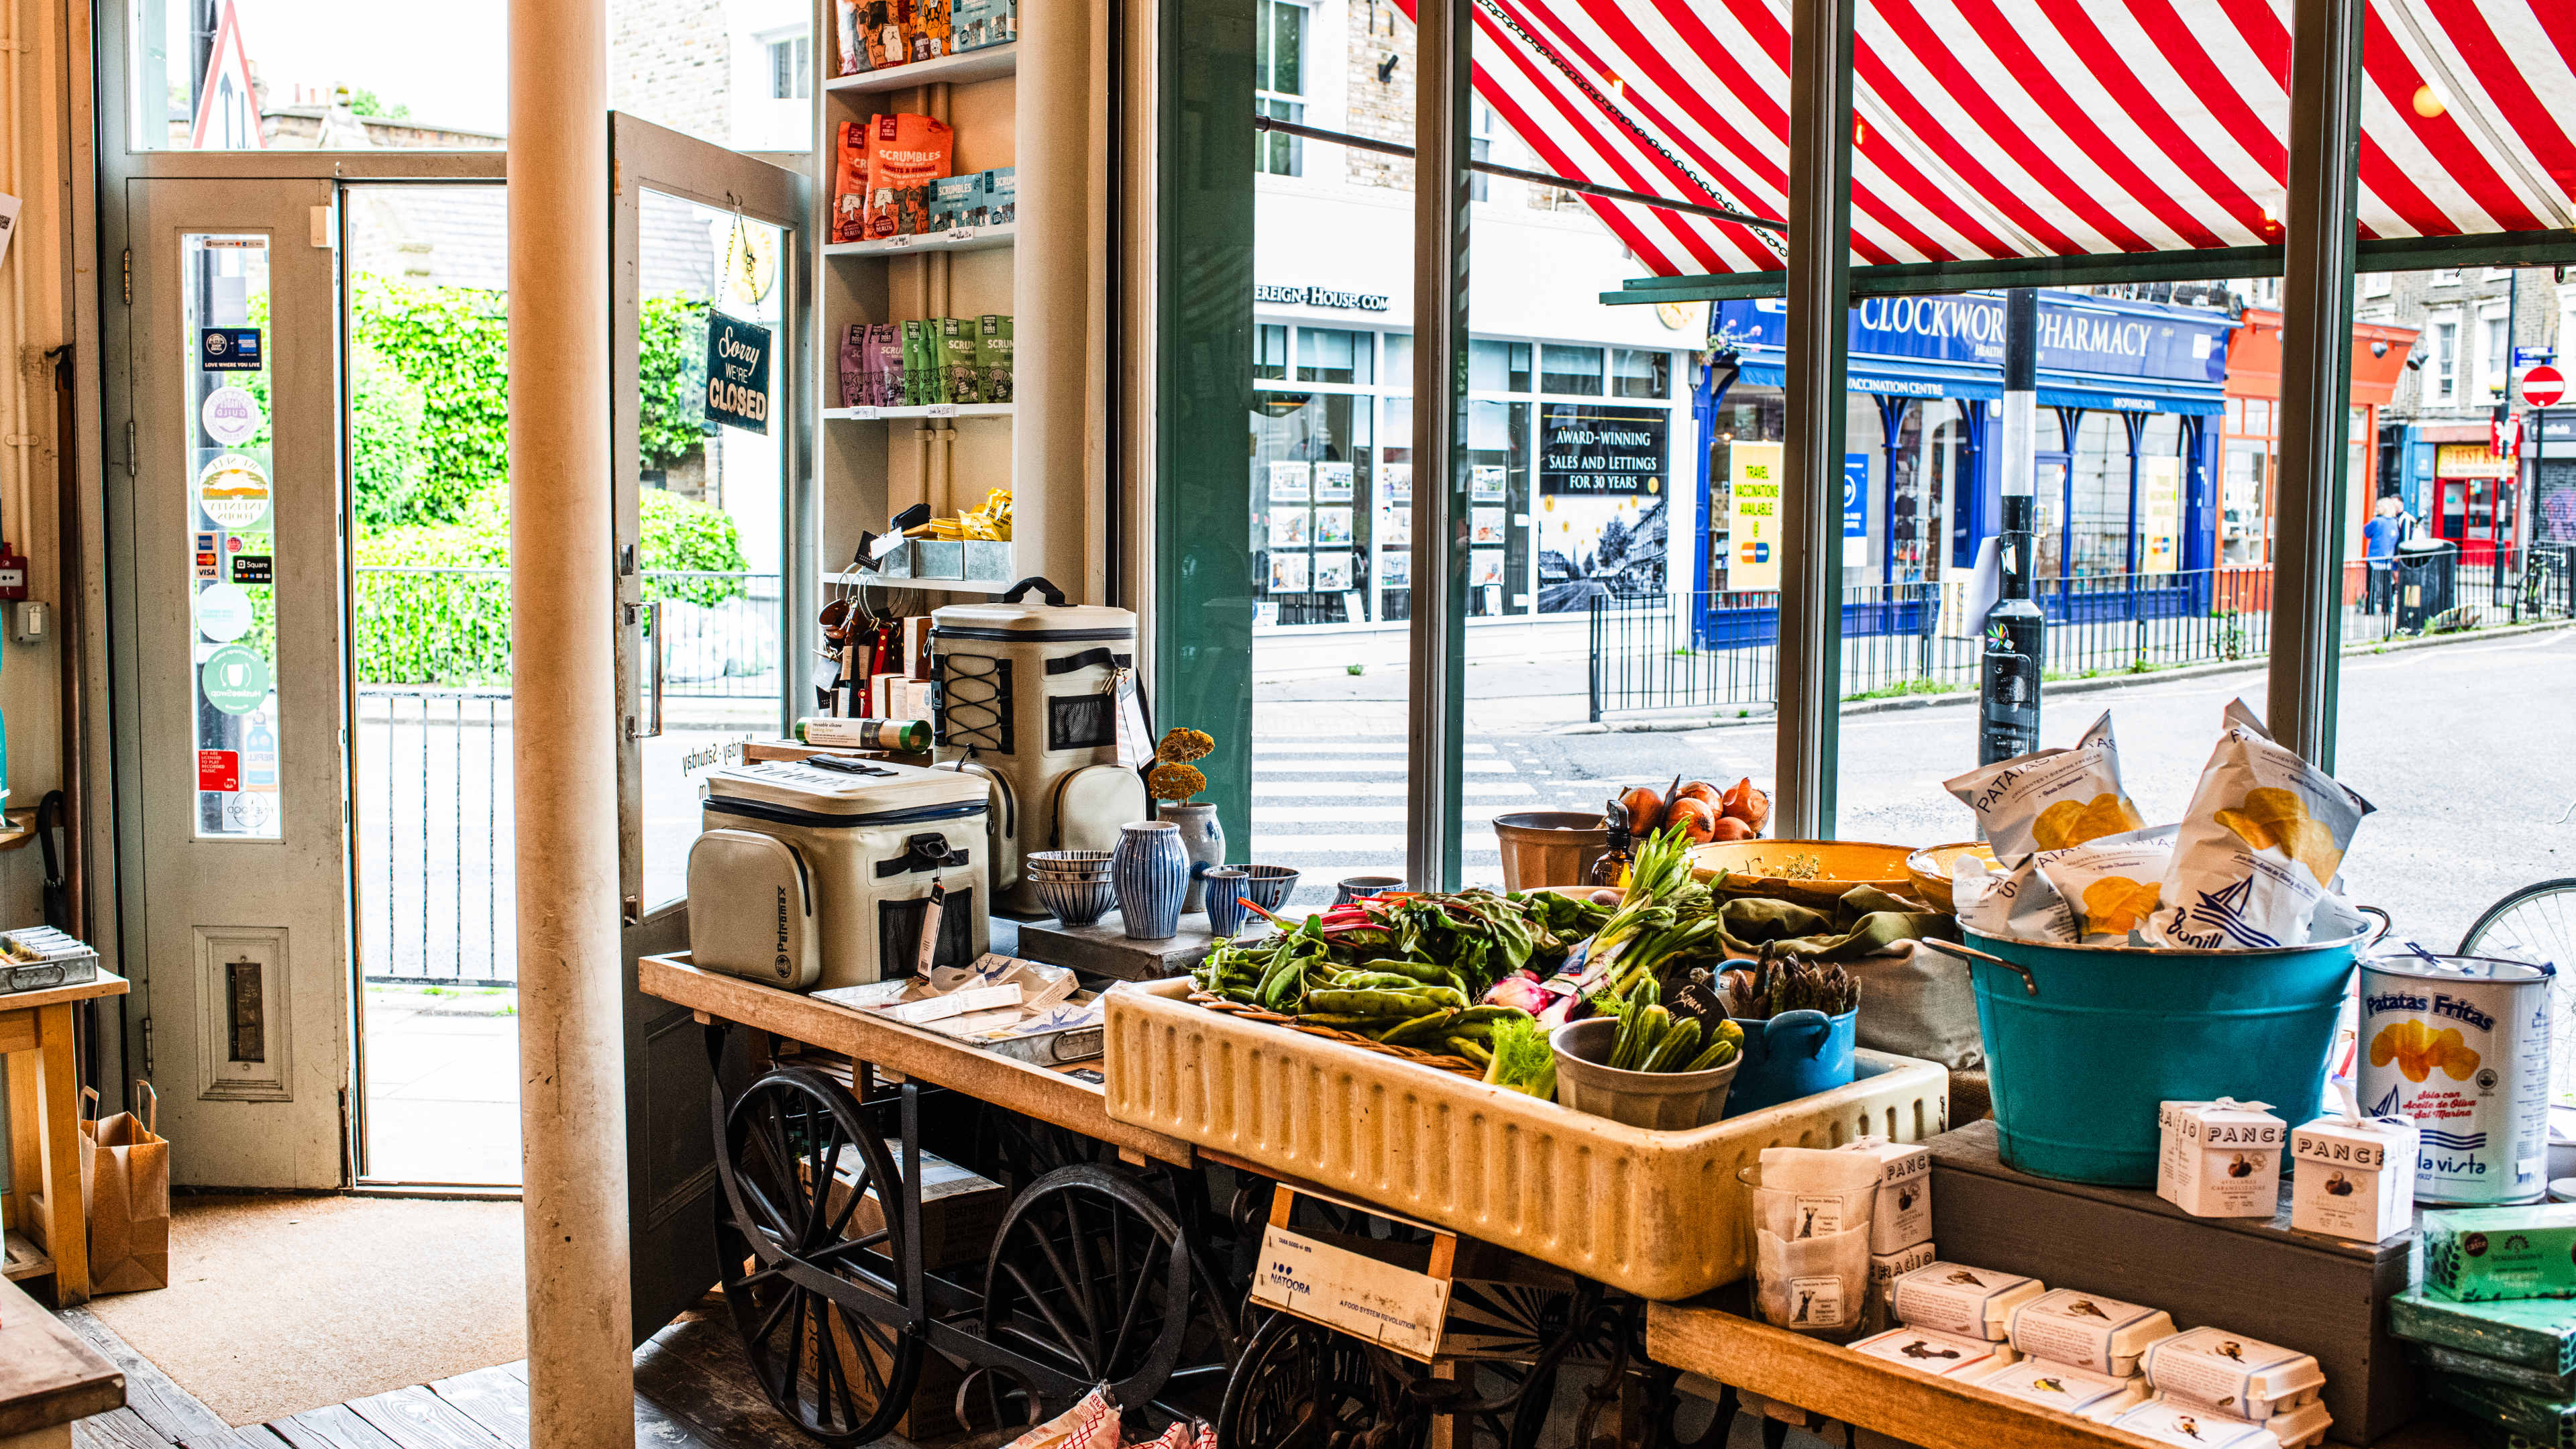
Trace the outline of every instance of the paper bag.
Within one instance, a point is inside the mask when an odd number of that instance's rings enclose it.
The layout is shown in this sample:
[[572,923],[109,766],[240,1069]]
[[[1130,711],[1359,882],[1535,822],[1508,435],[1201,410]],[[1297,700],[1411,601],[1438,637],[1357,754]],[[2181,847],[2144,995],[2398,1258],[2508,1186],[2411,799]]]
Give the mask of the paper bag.
[[167,1142],[152,1129],[157,1120],[157,1098],[148,1083],[136,1083],[146,1116],[122,1112],[101,1119],[86,1114],[95,1110],[99,1094],[93,1089],[83,1089],[85,1114],[80,1122],[79,1165],[88,1222],[90,1273],[95,1295],[166,1287],[169,1280],[170,1184]]

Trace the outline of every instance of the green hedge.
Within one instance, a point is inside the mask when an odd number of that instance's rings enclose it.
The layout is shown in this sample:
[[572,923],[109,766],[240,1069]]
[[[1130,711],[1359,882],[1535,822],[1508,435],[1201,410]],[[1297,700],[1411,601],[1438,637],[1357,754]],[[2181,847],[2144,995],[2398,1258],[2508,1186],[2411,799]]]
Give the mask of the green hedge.
[[[504,574],[360,572],[356,577],[358,678],[369,683],[500,686],[510,683],[510,620],[508,580]],[[460,523],[407,525],[357,540],[357,566],[404,566],[443,571],[509,566],[509,519],[504,492],[478,495]],[[720,511],[654,488],[641,493],[639,563],[646,572],[681,570],[739,573],[747,568],[732,518]],[[648,580],[644,595],[712,605],[745,593],[739,579]]]

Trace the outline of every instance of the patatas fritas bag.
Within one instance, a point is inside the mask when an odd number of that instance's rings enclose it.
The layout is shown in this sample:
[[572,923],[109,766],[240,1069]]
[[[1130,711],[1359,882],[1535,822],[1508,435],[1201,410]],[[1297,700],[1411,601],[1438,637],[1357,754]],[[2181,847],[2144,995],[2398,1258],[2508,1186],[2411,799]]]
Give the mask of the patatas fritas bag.
[[85,1114],[80,1122],[79,1169],[88,1225],[91,1286],[94,1294],[140,1291],[168,1286],[171,1207],[168,1144],[157,1132],[157,1096],[148,1082],[138,1081],[135,1087],[145,1115],[121,1112],[102,1118],[92,1116],[100,1097],[95,1089],[83,1089]]

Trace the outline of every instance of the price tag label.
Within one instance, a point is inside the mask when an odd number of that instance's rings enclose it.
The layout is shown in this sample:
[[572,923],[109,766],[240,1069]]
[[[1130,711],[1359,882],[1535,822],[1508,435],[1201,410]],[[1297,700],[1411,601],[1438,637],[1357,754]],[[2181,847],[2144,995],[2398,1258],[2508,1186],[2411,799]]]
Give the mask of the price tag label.
[[1448,1308],[1451,1282],[1374,1259],[1273,1225],[1265,1229],[1251,1297],[1261,1303],[1338,1330],[1412,1358],[1427,1361],[1437,1352]]
[[898,234],[886,240],[887,247],[891,249],[905,249],[911,247],[912,239],[909,234]]
[[948,238],[951,242],[960,243],[971,241],[977,234],[976,228],[965,226],[959,226],[951,230],[948,234]]
[[932,418],[952,418],[958,416],[958,405],[951,403],[945,404],[932,404],[927,406],[925,416]]
[[858,406],[849,410],[851,419],[861,421],[872,421],[879,420],[882,415],[879,406]]

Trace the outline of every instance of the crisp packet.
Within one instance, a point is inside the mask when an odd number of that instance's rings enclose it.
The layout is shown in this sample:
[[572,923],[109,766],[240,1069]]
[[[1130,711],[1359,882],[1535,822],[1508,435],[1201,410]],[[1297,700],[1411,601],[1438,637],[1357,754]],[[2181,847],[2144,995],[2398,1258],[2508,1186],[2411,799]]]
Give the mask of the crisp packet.
[[1963,855],[1953,863],[1953,897],[1959,924],[1983,936],[2069,944],[2077,939],[2076,915],[2040,871],[2041,856],[2035,856],[2010,869],[1993,869],[1972,855]]
[[2043,852],[2031,862],[2071,914],[2078,945],[2124,945],[2155,909],[2171,857],[2177,826],[2167,825],[2094,840],[2063,851]]
[[2159,906],[2142,929],[2150,944],[2175,948],[2248,949],[2305,944],[2317,909],[2337,880],[2341,861],[2361,818],[2373,808],[2361,797],[2271,738],[2261,722],[2240,699],[2225,710],[2226,729],[2194,789],[2161,889]]
[[1944,788],[1973,809],[1997,860],[2008,867],[2019,865],[2035,851],[2062,849],[2102,837],[2139,829],[2145,822],[2123,789],[2109,711],[2103,712],[2072,749],[2045,750],[1988,765],[1944,782]]

